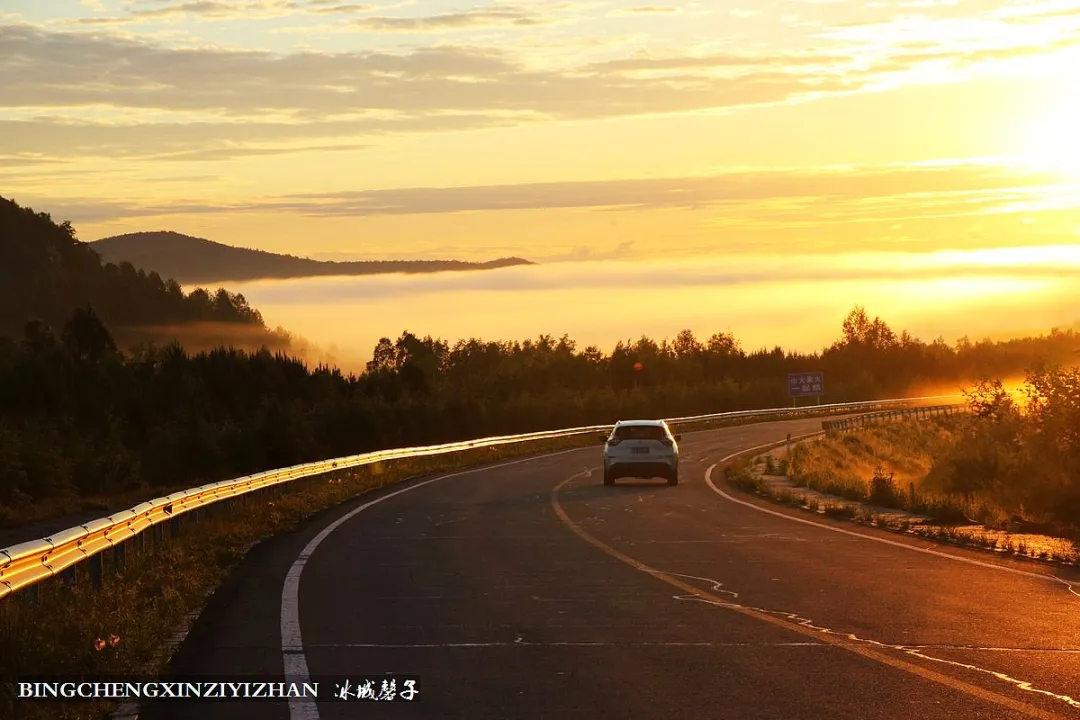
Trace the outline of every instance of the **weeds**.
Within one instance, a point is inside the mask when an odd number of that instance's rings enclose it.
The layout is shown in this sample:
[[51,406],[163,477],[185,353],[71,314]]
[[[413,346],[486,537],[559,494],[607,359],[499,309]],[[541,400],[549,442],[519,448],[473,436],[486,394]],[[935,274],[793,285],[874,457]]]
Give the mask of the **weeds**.
[[895,473],[886,471],[882,465],[878,465],[874,470],[874,474],[870,481],[869,500],[871,504],[889,508],[903,508],[905,504],[903,496],[893,479]]
[[825,504],[824,513],[827,517],[849,519],[854,519],[856,515],[856,509],[853,505],[834,503]]

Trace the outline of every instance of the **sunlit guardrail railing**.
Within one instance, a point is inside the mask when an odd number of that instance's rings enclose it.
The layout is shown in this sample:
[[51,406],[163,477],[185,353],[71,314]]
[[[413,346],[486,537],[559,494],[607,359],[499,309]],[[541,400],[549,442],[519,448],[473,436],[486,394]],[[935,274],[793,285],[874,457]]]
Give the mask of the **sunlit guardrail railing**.
[[[291,481],[360,466],[400,459],[422,457],[522,442],[559,438],[610,431],[612,425],[591,426],[486,438],[438,445],[384,450],[277,469],[196,487],[151,500],[102,518],[60,532],[45,538],[22,543],[0,550],[0,598],[70,570],[83,561],[90,560],[90,575],[95,582],[101,582],[101,552],[112,548],[122,554],[127,540],[140,537],[145,530],[177,519],[184,514],[226,500]],[[800,408],[777,408],[720,413],[667,419],[668,424],[679,425],[769,416],[781,417],[858,410],[868,410],[884,406],[913,405],[957,396],[934,396],[807,406]]]
[[878,424],[901,421],[907,419],[923,419],[934,417],[966,413],[970,410],[966,404],[954,404],[950,405],[940,405],[902,408],[881,412],[862,414],[854,417],[822,422],[822,426],[827,437],[834,437],[846,431]]

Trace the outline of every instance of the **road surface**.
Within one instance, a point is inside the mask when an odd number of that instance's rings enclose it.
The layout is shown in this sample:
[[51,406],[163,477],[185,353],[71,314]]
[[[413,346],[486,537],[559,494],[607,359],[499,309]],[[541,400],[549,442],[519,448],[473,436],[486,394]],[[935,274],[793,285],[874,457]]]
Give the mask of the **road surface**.
[[354,718],[525,719],[550,718],[768,720],[836,718],[953,718],[958,720],[1080,717],[1080,601],[1067,576],[1033,564],[1007,561],[780,508],[728,488],[715,465],[736,451],[821,428],[819,418],[713,430],[683,437],[680,487],[668,487],[662,480],[602,485],[598,446],[400,486],[366,496],[256,550],[199,620],[174,664],[176,673],[238,675],[308,671],[311,677],[395,673],[421,676],[419,703],[183,703],[142,714],[145,720],[172,718],[290,720]]

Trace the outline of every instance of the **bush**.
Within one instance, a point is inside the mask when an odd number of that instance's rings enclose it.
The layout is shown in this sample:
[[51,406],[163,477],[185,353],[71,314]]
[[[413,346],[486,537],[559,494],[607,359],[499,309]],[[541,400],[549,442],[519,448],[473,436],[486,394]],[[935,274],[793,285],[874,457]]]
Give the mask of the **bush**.
[[885,471],[882,465],[878,465],[870,482],[869,500],[871,504],[889,508],[903,508],[905,504],[903,495],[893,480],[894,473]]

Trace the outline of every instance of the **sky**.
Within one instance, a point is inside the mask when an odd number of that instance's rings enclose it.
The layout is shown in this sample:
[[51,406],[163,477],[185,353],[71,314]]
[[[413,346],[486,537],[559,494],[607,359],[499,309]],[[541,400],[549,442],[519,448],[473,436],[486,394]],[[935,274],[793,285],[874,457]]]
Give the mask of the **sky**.
[[[514,255],[563,268],[590,260],[611,277],[624,277],[621,263],[771,263],[770,258],[863,258],[868,278],[878,265],[940,260],[942,250],[968,253],[962,265],[936,264],[939,280],[978,270],[980,251],[1014,247],[1006,259],[1051,258],[1043,274],[1070,262],[1080,242],[1080,13],[1080,0],[722,0],[691,2],[600,0],[524,0],[520,2],[292,0],[0,0],[0,194],[74,223],[83,240],[142,230],[174,230],[234,245],[325,259],[432,258],[478,260]],[[1025,277],[991,284],[983,278],[955,297],[1004,298]],[[788,304],[801,302],[786,283]]]

